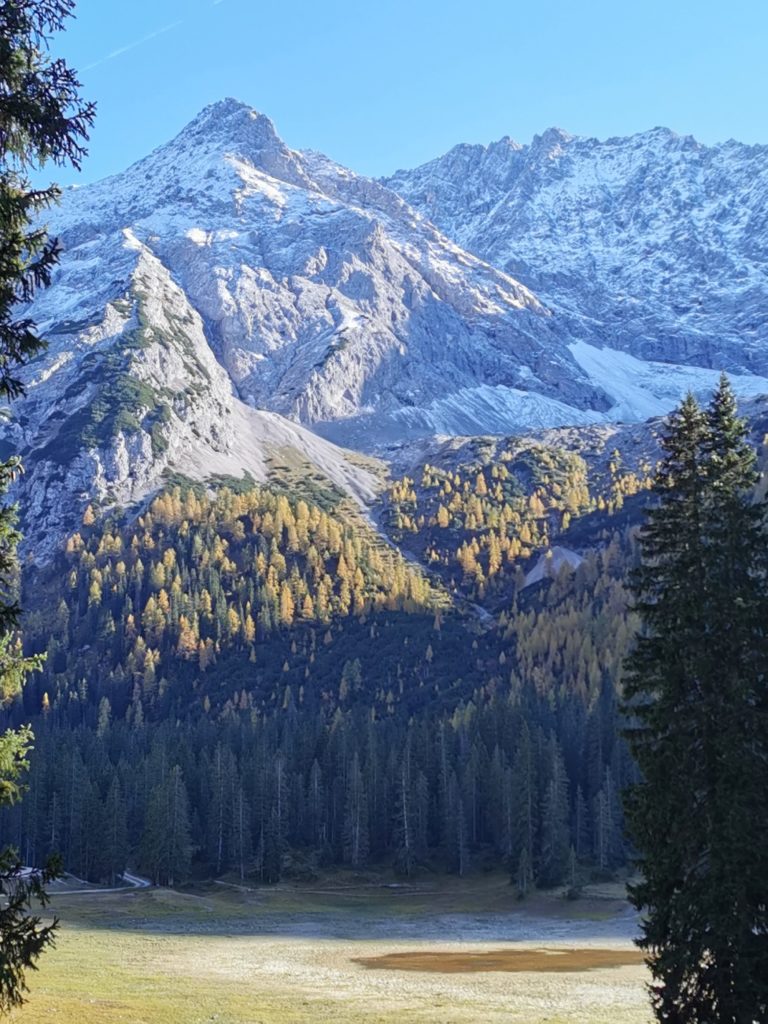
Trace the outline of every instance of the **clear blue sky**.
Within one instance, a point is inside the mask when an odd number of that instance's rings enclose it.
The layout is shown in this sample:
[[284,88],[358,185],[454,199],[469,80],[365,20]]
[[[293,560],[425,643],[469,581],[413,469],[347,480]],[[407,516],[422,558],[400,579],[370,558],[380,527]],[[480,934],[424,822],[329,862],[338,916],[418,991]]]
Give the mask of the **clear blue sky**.
[[[192,0],[78,0],[77,16],[55,46],[80,71],[85,94],[98,102],[98,118],[82,180],[91,180],[119,170],[176,134],[204,105],[229,95],[241,99],[270,116],[289,146],[317,149],[360,172],[377,175],[424,162],[461,141],[487,142],[507,134],[524,143],[551,125],[603,138],[664,125],[709,143],[731,138],[768,144],[768,1],[760,0],[470,0]],[[78,179],[60,172],[63,184]]]

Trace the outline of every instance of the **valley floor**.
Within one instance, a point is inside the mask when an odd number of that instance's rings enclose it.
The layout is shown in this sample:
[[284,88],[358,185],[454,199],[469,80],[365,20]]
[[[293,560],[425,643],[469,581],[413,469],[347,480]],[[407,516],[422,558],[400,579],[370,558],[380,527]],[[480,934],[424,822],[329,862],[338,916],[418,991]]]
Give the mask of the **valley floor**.
[[[650,1020],[644,988],[647,976],[630,941],[635,922],[622,902],[605,894],[572,903],[540,896],[521,908],[501,879],[484,879],[463,888],[444,882],[399,888],[333,886],[246,890],[221,886],[189,893],[155,890],[56,897],[63,924],[56,949],[47,954],[39,972],[31,977],[31,1001],[14,1019],[23,1024],[271,1024],[423,1022],[427,1024],[514,1023],[527,1024],[646,1024]],[[570,951],[572,971],[550,969],[556,951]]]

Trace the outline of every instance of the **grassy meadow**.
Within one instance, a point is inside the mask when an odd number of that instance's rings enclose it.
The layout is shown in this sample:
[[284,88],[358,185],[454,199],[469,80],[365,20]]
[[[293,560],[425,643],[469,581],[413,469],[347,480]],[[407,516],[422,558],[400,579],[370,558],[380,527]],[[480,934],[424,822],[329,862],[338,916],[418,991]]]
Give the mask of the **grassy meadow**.
[[316,887],[296,886],[263,889],[218,885],[185,892],[154,890],[57,896],[54,902],[62,923],[57,944],[30,979],[30,1002],[12,1018],[16,1024],[296,1024],[333,1020],[339,1024],[424,1022],[430,1024],[517,1022],[521,1024],[646,1024],[650,1020],[644,993],[645,972],[631,944],[625,907],[609,893],[570,903],[558,897],[538,897],[520,906],[503,878],[483,878],[470,883],[451,880],[392,888],[339,877]]

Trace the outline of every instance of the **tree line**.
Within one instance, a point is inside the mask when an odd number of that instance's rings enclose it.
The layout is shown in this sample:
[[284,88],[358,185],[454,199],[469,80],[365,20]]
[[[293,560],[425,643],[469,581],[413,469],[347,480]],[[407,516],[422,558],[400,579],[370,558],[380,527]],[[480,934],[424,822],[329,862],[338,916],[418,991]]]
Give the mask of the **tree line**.
[[616,700],[607,684],[590,710],[576,697],[554,701],[530,688],[479,697],[439,714],[426,705],[418,714],[377,716],[365,703],[330,713],[301,711],[294,701],[267,715],[230,707],[215,719],[202,715],[182,721],[135,724],[113,719],[102,701],[95,726],[57,723],[52,711],[36,723],[36,756],[32,764],[29,794],[20,806],[2,811],[1,825],[29,863],[38,863],[55,849],[78,877],[113,882],[129,863],[160,884],[181,884],[189,878],[233,873],[269,882],[335,865],[389,867],[407,876],[422,868],[465,874],[473,869],[505,868],[522,894],[535,885],[577,884],[594,866],[609,871],[625,861],[620,789],[633,770],[615,730]]

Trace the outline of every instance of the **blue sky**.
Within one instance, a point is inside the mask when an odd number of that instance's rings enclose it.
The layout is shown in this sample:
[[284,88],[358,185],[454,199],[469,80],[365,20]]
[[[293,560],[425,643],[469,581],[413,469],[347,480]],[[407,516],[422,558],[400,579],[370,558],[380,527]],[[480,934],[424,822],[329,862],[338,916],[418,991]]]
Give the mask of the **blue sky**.
[[[766,103],[768,96],[768,3],[761,0],[550,0],[385,0],[381,3],[362,0],[134,0],[79,0],[76,17],[55,46],[80,72],[85,94],[98,102],[98,119],[81,181],[116,172],[174,135],[206,104],[229,95],[241,99],[270,116],[289,146],[318,149],[362,173],[377,175],[423,162],[461,141],[487,142],[507,134],[522,142],[551,126],[604,138],[664,125],[709,143],[733,137],[746,142],[768,142]],[[79,179],[62,171],[57,177],[64,183]]]

